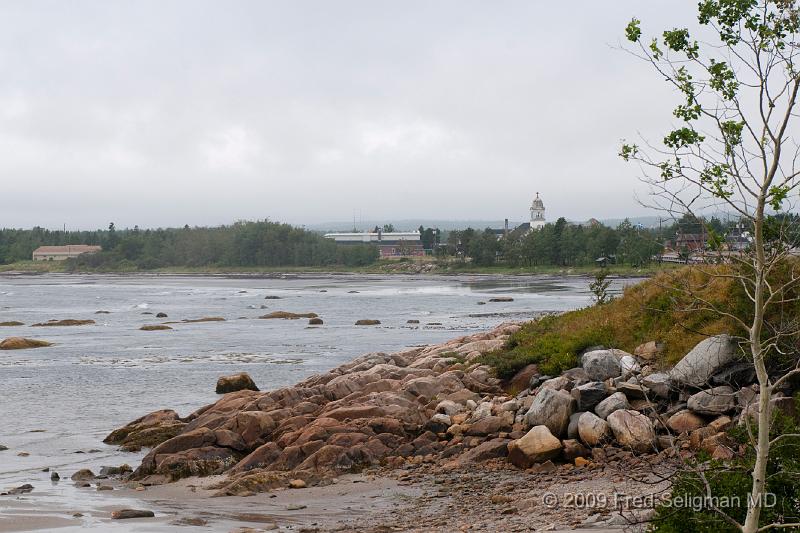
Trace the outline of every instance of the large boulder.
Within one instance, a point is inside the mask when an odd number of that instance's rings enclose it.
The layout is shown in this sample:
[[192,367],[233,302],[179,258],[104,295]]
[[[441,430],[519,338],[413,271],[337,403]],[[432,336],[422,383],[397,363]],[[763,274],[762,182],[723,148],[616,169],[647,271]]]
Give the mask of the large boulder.
[[611,435],[611,431],[607,422],[591,412],[583,412],[578,419],[578,433],[581,440],[587,445],[592,447],[600,445],[608,441]]
[[595,412],[600,418],[605,419],[613,412],[620,409],[629,409],[630,407],[628,400],[624,393],[620,392],[616,392],[598,404],[595,408]]
[[245,371],[234,375],[220,377],[217,382],[216,387],[216,394],[224,394],[244,390],[260,391],[252,379]]
[[719,386],[704,390],[690,396],[687,402],[687,406],[690,410],[700,414],[713,415],[723,414],[733,409],[736,404],[736,399],[735,392],[730,386]]
[[543,388],[536,395],[526,415],[526,420],[529,426],[537,426],[542,425],[547,427],[552,434],[560,437],[565,434],[569,424],[570,415],[575,411],[575,401],[570,394],[563,391]]
[[593,380],[600,381],[620,376],[622,371],[619,361],[619,357],[615,354],[613,350],[594,350],[584,354],[581,363],[589,378]]
[[553,435],[547,427],[543,425],[539,425],[534,427],[521,438],[508,443],[509,460],[515,465],[521,468],[529,468],[534,464],[548,460],[556,457],[560,454],[562,447],[561,441]]
[[616,441],[621,445],[638,453],[645,453],[655,450],[655,434],[652,422],[648,417],[636,411],[625,409],[620,409],[608,415],[607,422],[613,433]]
[[604,383],[600,381],[595,381],[583,384],[576,387],[571,390],[571,395],[577,400],[577,409],[585,411],[591,410],[607,396],[608,392]]
[[677,363],[670,373],[670,377],[677,382],[692,386],[699,387],[709,382],[710,377],[735,359],[735,344],[729,335],[719,335],[703,340],[698,344],[685,356]]

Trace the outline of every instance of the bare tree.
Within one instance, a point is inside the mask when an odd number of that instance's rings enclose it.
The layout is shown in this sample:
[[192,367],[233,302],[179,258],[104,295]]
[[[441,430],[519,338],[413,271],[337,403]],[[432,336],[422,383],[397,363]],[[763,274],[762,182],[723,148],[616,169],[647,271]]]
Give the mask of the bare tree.
[[638,162],[651,192],[649,205],[676,216],[691,215],[702,221],[704,215],[722,212],[736,216],[752,235],[745,251],[726,248],[723,236],[708,232],[708,242],[719,258],[732,264],[732,268],[715,272],[741,284],[751,305],[746,317],[721,308],[713,309],[740,326],[744,332],[746,353],[754,365],[760,394],[755,426],[751,438],[755,453],[751,494],[743,524],[725,518],[747,533],[777,528],[800,527],[800,524],[761,524],[769,450],[776,442],[770,435],[773,394],[800,370],[796,361],[776,375],[768,364],[773,356],[783,355],[786,340],[798,335],[795,320],[782,320],[777,324],[769,323],[770,310],[786,304],[800,281],[800,270],[793,259],[796,230],[791,216],[781,216],[792,208],[798,185],[800,148],[792,133],[800,84],[800,70],[798,66],[800,10],[794,0],[701,0],[698,6],[698,24],[696,32],[683,27],[664,31],[661,37],[644,42],[639,20],[633,19],[626,29],[626,38],[636,45],[629,51],[647,62],[684,97],[672,114],[681,123],[666,134],[661,143],[623,144],[620,155],[625,160]]

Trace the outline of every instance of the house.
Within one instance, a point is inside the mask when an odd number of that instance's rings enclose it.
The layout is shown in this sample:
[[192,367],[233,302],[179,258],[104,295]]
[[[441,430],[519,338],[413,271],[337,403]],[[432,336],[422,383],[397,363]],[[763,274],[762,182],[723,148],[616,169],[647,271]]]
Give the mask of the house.
[[381,258],[396,257],[421,256],[425,255],[419,231],[405,232],[384,232],[379,229],[377,231],[371,232],[329,233],[324,235],[325,238],[332,239],[339,245],[372,244],[378,247]]
[[32,258],[35,261],[59,261],[77,257],[86,253],[94,253],[102,251],[102,246],[86,245],[81,244],[79,245],[51,246],[42,246],[33,251]]

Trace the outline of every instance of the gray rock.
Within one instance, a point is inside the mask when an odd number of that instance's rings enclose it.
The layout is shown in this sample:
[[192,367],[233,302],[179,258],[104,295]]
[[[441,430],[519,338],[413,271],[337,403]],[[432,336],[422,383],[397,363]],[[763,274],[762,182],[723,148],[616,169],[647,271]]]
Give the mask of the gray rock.
[[740,363],[735,363],[724,368],[712,376],[710,382],[715,385],[728,385],[736,387],[741,387],[749,385],[756,381],[756,374],[754,366],[751,362],[744,362]]
[[723,414],[733,409],[736,402],[734,390],[730,387],[726,386],[718,386],[710,389],[701,391],[689,397],[687,404],[688,408],[692,411],[700,414],[713,415]]
[[607,422],[591,412],[583,412],[578,421],[578,431],[580,439],[586,444],[593,447],[600,445],[607,441],[611,437],[611,432]]
[[726,335],[720,335],[703,340],[676,364],[670,373],[670,377],[677,382],[698,387],[708,383],[711,376],[735,359],[735,345],[730,336]]
[[647,397],[647,389],[640,385],[628,382],[624,382],[619,384],[617,388],[617,392],[622,392],[629,400],[644,399]]
[[595,408],[595,412],[600,418],[605,419],[612,413],[617,410],[630,408],[630,406],[626,396],[621,392],[616,392],[598,404]]
[[577,405],[577,409],[584,411],[591,410],[607,396],[608,392],[605,385],[602,381],[593,381],[576,387],[571,390],[571,395],[576,399]]
[[438,413],[445,414],[449,416],[452,416],[461,412],[465,409],[463,406],[451,400],[443,400],[436,405],[435,412]]
[[546,388],[554,390],[561,390],[568,389],[571,384],[570,380],[564,375],[549,379],[541,383],[540,388]]
[[567,439],[574,439],[579,438],[578,427],[578,421],[583,412],[574,412],[570,417],[567,432]]
[[641,373],[641,368],[639,364],[635,358],[629,354],[626,354],[619,358],[619,363],[623,376],[629,376],[635,374]]
[[582,358],[582,366],[589,378],[593,380],[600,381],[620,376],[622,372],[617,355],[611,350],[594,350],[584,354]]
[[575,411],[575,401],[570,394],[563,391],[543,388],[536,395],[531,406],[526,415],[526,420],[529,426],[537,426],[542,425],[547,427],[552,434],[559,437],[565,433],[568,427],[570,415]]
[[672,382],[670,376],[665,373],[652,373],[641,379],[641,384],[657,396],[663,398],[669,398],[672,387]]

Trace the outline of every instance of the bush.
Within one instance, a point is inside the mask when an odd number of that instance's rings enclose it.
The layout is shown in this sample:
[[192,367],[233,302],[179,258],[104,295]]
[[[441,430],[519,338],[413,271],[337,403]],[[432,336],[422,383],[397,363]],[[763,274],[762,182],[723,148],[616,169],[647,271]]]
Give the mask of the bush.
[[[797,421],[777,411],[771,429],[771,436],[787,435],[771,449],[767,470],[767,492],[775,495],[774,506],[763,507],[759,526],[775,523],[797,523],[800,518],[800,437],[794,436],[800,433]],[[732,504],[722,510],[741,524],[744,520],[747,509],[748,495],[752,482],[751,473],[755,460],[754,450],[749,445],[744,456],[723,464],[717,461],[709,461],[707,454],[700,453],[696,459],[696,465],[704,462],[709,468],[705,475],[714,498],[725,499]],[[740,531],[727,522],[718,514],[705,506],[678,507],[662,504],[657,509],[649,530],[658,533],[675,533],[694,532],[723,533]],[[707,495],[705,484],[695,472],[682,472],[676,476],[672,491],[672,498],[701,498]],[[749,440],[745,428],[736,427],[728,432],[732,439],[741,444],[748,444]],[[784,531],[796,531],[800,528],[785,528]],[[795,404],[800,403],[795,395]]]

